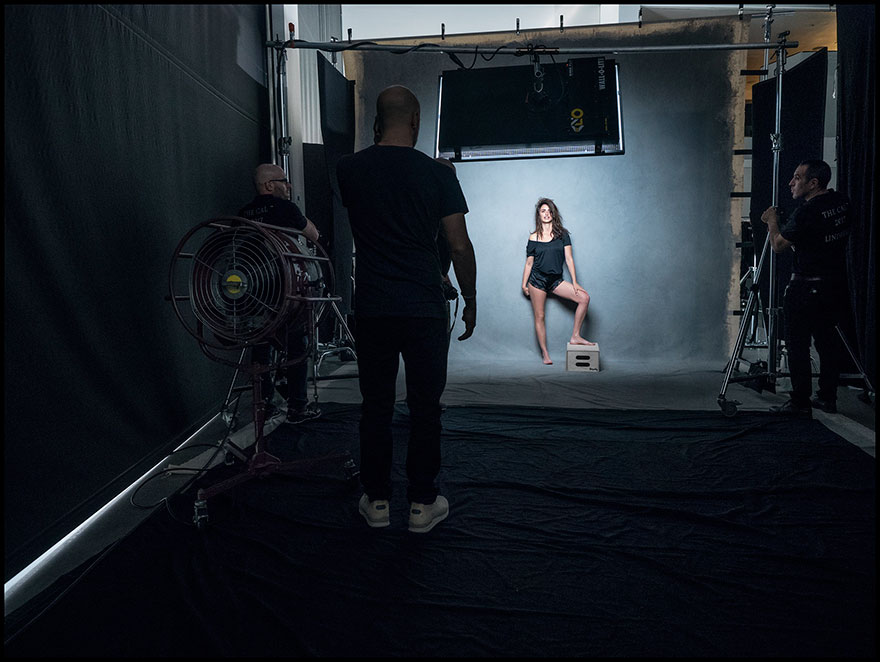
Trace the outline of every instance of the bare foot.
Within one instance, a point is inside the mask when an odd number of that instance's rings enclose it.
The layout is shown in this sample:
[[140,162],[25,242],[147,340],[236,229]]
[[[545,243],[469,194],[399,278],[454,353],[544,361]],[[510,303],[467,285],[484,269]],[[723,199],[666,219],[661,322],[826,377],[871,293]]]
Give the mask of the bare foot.
[[579,336],[572,336],[569,342],[572,344],[581,345],[594,346],[597,344],[589,341]]
[[543,363],[546,365],[551,365],[554,363],[553,362],[549,356],[550,355],[548,355],[543,358]]

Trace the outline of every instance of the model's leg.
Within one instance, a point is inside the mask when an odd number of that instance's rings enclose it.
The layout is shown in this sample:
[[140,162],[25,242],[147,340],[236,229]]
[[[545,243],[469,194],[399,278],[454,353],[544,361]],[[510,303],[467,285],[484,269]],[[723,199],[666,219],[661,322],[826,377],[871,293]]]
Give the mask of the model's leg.
[[396,343],[399,318],[366,318],[358,317],[356,321],[355,336],[360,391],[362,395],[362,404],[359,430],[360,434],[360,478],[365,492],[371,500],[391,498],[391,476],[393,443],[391,426],[396,395],[396,381],[399,364],[399,354]]
[[590,300],[589,294],[585,290],[580,290],[576,293],[573,285],[566,281],[562,281],[553,291],[553,293],[563,298],[576,302],[577,306],[575,313],[573,332],[570,341],[571,344],[587,345],[595,345],[595,343],[586,340],[580,334],[581,328],[585,319]]
[[535,330],[537,338],[543,357],[543,363],[548,365],[553,364],[547,349],[545,318],[545,306],[547,294],[543,291],[530,284],[529,286],[529,296],[533,309]]
[[447,328],[445,319],[419,318],[408,318],[402,329],[402,349],[407,389],[407,401],[410,417],[410,432],[407,452],[406,467],[408,482],[407,496],[410,503],[433,504],[438,493],[435,481],[441,467],[441,408],[440,399],[446,384],[447,368]]

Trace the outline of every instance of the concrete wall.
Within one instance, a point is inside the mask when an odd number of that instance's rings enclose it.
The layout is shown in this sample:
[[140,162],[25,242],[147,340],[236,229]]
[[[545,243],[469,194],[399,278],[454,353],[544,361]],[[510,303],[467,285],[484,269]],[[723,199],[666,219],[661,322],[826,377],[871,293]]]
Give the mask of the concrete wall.
[[[528,235],[534,228],[534,205],[542,195],[554,199],[571,234],[578,282],[591,294],[592,302],[582,335],[601,344],[603,367],[618,361],[653,361],[718,360],[722,369],[733,346],[739,319],[728,312],[739,307],[739,257],[736,247],[740,221],[739,205],[731,205],[730,191],[742,190],[742,160],[737,164],[732,150],[742,146],[744,95],[744,50],[678,50],[618,54],[626,155],[457,163],[457,173],[471,210],[466,219],[478,262],[478,327],[472,339],[452,345],[451,359],[493,356],[503,359],[533,355],[539,361],[530,302],[520,291]],[[377,51],[345,52],[345,75],[356,82],[357,150],[371,144],[376,95],[389,84],[401,84],[411,88],[421,101],[422,130],[416,148],[433,156],[439,74],[456,67],[446,55],[415,52],[403,55]],[[493,33],[469,38],[490,48],[510,42],[576,47],[640,47],[746,43],[747,30],[737,19],[707,19],[644,26],[620,25],[526,33]],[[551,296],[547,308],[548,346],[557,363],[564,362],[565,344],[572,333],[573,307]],[[477,56],[476,68],[529,64],[526,58],[498,54],[490,63]],[[458,56],[469,66],[473,56]]]

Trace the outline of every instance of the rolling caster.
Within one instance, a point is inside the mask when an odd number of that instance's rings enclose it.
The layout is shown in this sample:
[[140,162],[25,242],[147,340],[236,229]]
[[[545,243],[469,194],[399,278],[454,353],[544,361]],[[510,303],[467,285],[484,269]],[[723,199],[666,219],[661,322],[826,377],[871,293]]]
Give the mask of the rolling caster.
[[348,486],[352,488],[356,487],[359,483],[359,471],[353,459],[349,459],[344,463],[343,468]]
[[195,502],[194,507],[194,511],[193,522],[196,526],[198,530],[202,531],[206,529],[208,523],[207,502],[200,499]]
[[732,417],[736,415],[737,411],[737,404],[740,404],[736,401],[732,401],[728,402],[723,398],[719,398],[718,402],[724,416],[727,417]]

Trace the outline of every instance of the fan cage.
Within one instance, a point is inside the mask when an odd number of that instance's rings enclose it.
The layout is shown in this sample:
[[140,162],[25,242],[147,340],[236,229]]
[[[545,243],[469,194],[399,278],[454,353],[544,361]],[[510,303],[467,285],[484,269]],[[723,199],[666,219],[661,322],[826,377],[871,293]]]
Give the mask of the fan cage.
[[[302,302],[323,285],[321,268],[307,257],[308,250],[299,242],[295,231],[235,217],[226,217],[201,224],[189,232],[181,241],[173,258],[170,277],[171,298],[178,316],[190,333],[206,345],[220,349],[233,349],[271,340],[281,326],[295,322],[305,308]],[[193,253],[185,252],[185,246],[195,244],[207,232],[207,236]],[[189,308],[177,304],[185,300],[189,301]],[[186,289],[185,296],[178,291]]]

